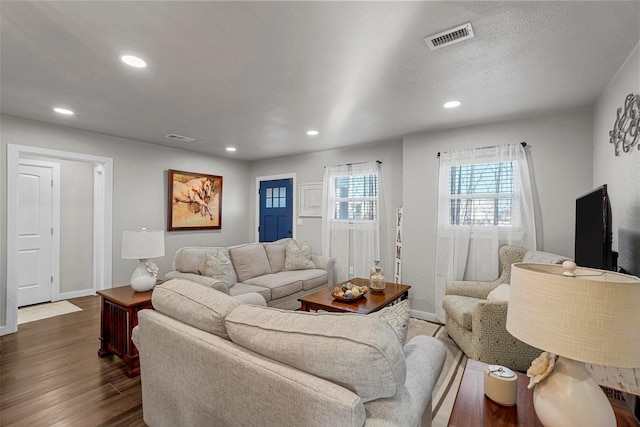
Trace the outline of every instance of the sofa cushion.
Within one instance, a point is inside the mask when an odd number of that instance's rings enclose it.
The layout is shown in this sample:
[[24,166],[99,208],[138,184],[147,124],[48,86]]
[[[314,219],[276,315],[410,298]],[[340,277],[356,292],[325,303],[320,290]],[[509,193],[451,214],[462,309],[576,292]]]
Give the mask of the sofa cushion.
[[293,239],[290,238],[285,238],[272,242],[267,242],[263,243],[271,268],[271,273],[278,273],[284,269],[285,259],[285,254],[288,243]]
[[406,366],[402,347],[393,331],[383,320],[376,317],[351,314],[295,312],[263,307],[241,305],[236,308],[224,319],[232,341],[257,353],[342,386],[358,394],[363,402],[395,395],[404,385],[406,378]]
[[308,242],[304,242],[300,248],[294,240],[290,240],[286,248],[285,254],[284,271],[311,269],[317,268],[311,259],[311,248]]
[[230,257],[237,275],[238,281],[243,282],[254,277],[271,273],[271,267],[268,260],[266,252],[262,243],[252,243],[229,247]]
[[226,248],[224,251],[220,250],[211,251],[206,253],[199,270],[200,274],[217,280],[226,284],[229,289],[236,283],[236,277],[234,269],[228,256]]
[[318,269],[310,269],[306,270],[284,271],[275,274],[275,277],[282,282],[291,282],[295,280],[302,282],[302,290],[309,290],[321,285],[327,283],[327,271]]
[[229,289],[229,294],[234,297],[240,295],[254,292],[259,294],[267,301],[271,301],[271,289],[263,287],[240,282],[238,282],[233,288]]
[[290,276],[288,277],[282,274],[287,272],[282,272],[275,274],[268,274],[252,278],[245,281],[246,284],[255,285],[271,289],[271,299],[276,299],[281,298],[302,290],[302,280],[294,276]]
[[474,307],[480,300],[476,298],[456,295],[445,295],[443,302],[443,307],[448,316],[465,329],[472,331],[472,315]]
[[510,291],[510,285],[505,283],[498,286],[487,295],[487,301],[509,301]]
[[376,312],[371,313],[370,316],[379,317],[390,325],[402,345],[406,343],[410,319],[410,303],[408,299],[404,300],[391,306],[388,306]]
[[223,338],[230,339],[223,319],[234,309],[240,305],[239,301],[217,290],[183,279],[172,279],[155,287],[152,294],[152,303],[155,310],[195,327]]

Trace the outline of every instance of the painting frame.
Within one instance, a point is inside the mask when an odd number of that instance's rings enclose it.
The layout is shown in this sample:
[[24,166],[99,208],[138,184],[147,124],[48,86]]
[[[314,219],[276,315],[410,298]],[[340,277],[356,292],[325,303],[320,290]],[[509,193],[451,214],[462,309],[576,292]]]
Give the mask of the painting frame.
[[167,231],[204,230],[219,230],[222,226],[222,192],[223,176],[168,169]]
[[299,208],[298,217],[322,217],[322,194],[323,182],[315,182],[313,183],[305,183],[299,185]]

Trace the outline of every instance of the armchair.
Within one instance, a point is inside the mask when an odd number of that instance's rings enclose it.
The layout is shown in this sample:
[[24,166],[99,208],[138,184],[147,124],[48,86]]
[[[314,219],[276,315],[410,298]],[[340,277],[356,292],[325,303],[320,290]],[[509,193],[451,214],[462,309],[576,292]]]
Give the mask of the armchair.
[[[539,356],[541,350],[528,345],[512,336],[506,329],[506,323],[508,304],[508,285],[510,281],[512,263],[521,262],[559,263],[569,258],[540,251],[528,251],[523,248],[503,245],[498,251],[502,266],[501,276],[491,282],[463,281],[450,281],[446,285],[443,307],[445,314],[445,326],[449,335],[468,357],[488,363],[502,365],[518,371],[526,371],[532,360]],[[501,285],[501,289],[496,290]]]

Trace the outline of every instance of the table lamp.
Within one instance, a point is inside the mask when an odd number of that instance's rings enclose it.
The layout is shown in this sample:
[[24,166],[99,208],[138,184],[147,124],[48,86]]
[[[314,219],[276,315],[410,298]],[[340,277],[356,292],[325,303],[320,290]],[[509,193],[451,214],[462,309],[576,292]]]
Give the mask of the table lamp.
[[158,268],[155,263],[148,260],[152,258],[164,256],[164,232],[161,230],[149,230],[143,228],[140,230],[123,232],[122,249],[122,259],[138,259],[139,263],[131,277],[130,284],[135,291],[142,292],[152,289],[155,285]]
[[564,426],[599,427],[616,426],[615,415],[607,397],[587,371],[585,363],[625,368],[640,367],[640,279],[636,277],[607,271],[578,267],[572,261],[565,261],[564,265],[521,263],[512,264],[510,291],[506,329],[515,337],[528,344],[550,353],[552,358],[558,357],[550,374],[535,385],[533,400],[535,411],[540,421],[545,427]]

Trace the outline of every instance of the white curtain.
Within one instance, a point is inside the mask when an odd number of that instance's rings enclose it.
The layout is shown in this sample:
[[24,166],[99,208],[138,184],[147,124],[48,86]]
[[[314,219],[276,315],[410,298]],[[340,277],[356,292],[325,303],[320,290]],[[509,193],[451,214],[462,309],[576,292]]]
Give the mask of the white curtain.
[[[335,258],[335,278],[337,282],[349,280],[354,277],[368,278],[375,260],[380,260],[380,224],[384,209],[382,205],[380,166],[379,162],[368,162],[354,164],[326,167],[323,182],[323,237],[322,254]],[[365,179],[367,189],[362,192],[357,184]]]
[[[444,312],[442,308],[446,281],[451,280],[467,280],[490,281],[498,278],[499,268],[498,248],[504,245],[520,246],[532,250],[536,250],[536,240],[533,201],[529,171],[524,147],[519,143],[491,147],[458,150],[441,153],[440,161],[435,281],[436,317],[444,323]],[[462,190],[454,188],[460,181],[464,181]],[[501,180],[502,184],[493,188],[490,184]],[[452,174],[452,168],[458,168],[458,174]],[[483,165],[495,165],[485,169]]]

